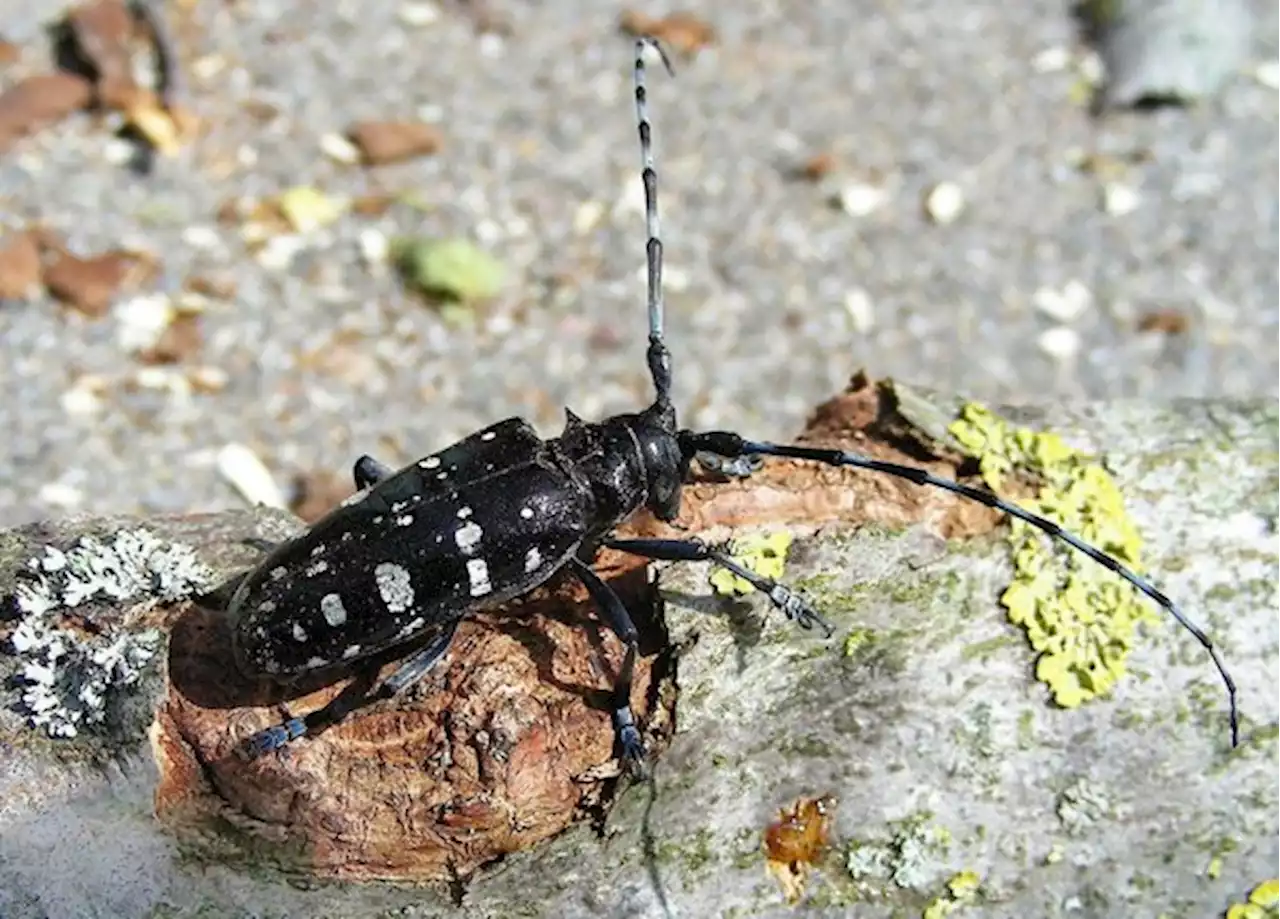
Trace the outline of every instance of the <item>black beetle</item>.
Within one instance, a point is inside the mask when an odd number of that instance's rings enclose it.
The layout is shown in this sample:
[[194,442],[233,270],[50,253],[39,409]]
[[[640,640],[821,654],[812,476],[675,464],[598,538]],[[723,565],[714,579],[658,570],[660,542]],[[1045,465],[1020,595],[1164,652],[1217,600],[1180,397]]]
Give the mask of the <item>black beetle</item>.
[[[622,755],[632,767],[643,768],[644,747],[628,703],[636,653],[636,631],[621,600],[588,566],[602,545],[651,559],[681,561],[705,560],[726,567],[754,585],[799,626],[833,631],[809,603],[784,585],[755,574],[724,553],[695,540],[612,538],[613,529],[643,507],[668,522],[679,515],[682,489],[695,455],[718,457],[721,466],[747,474],[761,456],[787,457],[868,469],[947,490],[1014,516],[1065,542],[1122,577],[1171,613],[1209,652],[1228,689],[1233,746],[1238,734],[1235,686],[1214,644],[1156,588],[1109,556],[1051,522],[985,492],[917,469],[836,450],[748,441],[731,432],[696,432],[680,429],[671,399],[671,360],[663,332],[662,251],[644,72],[644,49],[654,47],[670,72],[670,62],[656,40],[641,37],[636,43],[635,88],[646,209],[649,335],[647,361],[656,391],[654,402],[642,411],[588,424],[570,413],[560,437],[545,441],[521,418],[506,419],[396,472],[365,455],[354,466],[357,493],[296,539],[280,545],[238,584],[230,602],[237,664],[244,672],[286,681],[363,659],[429,637],[378,689],[378,697],[392,696],[419,680],[446,651],[459,621],[472,613],[526,594],[566,567],[585,585],[608,624],[628,647],[613,697],[613,723]],[[243,749],[252,756],[276,749],[333,717],[294,718],[250,737]]]

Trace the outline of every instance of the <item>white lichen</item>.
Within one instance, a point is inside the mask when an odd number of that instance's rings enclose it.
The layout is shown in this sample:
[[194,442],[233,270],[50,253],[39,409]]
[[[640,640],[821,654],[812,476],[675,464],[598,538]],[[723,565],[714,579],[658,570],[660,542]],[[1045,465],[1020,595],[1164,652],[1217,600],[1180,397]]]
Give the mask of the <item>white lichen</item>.
[[130,631],[122,627],[118,617],[93,618],[90,627],[71,627],[61,613],[97,599],[115,603],[138,599],[178,600],[210,585],[213,575],[189,547],[165,543],[144,529],[123,530],[104,540],[85,535],[67,552],[51,546],[40,556],[30,560],[14,590],[21,618],[10,637],[11,650],[23,660],[21,704],[32,727],[43,727],[50,737],[76,737],[83,726],[103,722],[113,690],[136,682],[159,649],[161,636],[156,630]]
[[885,840],[857,842],[848,849],[846,860],[846,870],[855,881],[873,881],[890,882],[900,888],[922,890],[932,883],[943,868],[942,861],[949,849],[951,835],[945,827],[929,824],[927,817],[917,815],[891,824],[892,836]]
[[1064,828],[1069,835],[1084,835],[1092,825],[1112,815],[1113,807],[1103,787],[1087,778],[1081,777],[1063,790],[1058,799],[1056,812]]

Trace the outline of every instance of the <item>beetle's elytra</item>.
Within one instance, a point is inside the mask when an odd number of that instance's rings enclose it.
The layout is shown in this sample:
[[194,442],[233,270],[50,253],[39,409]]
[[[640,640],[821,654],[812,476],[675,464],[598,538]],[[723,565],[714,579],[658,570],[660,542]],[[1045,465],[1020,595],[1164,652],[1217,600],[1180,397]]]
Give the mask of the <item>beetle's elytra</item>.
[[[831,629],[805,600],[784,585],[749,571],[722,552],[694,540],[612,538],[613,529],[643,507],[669,522],[679,515],[682,489],[695,454],[713,454],[726,467],[748,474],[761,457],[784,457],[872,470],[949,491],[1014,516],[1063,541],[1128,581],[1175,617],[1208,650],[1228,690],[1233,746],[1238,732],[1235,687],[1214,644],[1157,589],[1111,557],[1051,522],[983,491],[906,466],[836,450],[749,441],[731,432],[695,432],[679,428],[671,396],[672,361],[664,338],[661,242],[644,66],[645,48],[655,48],[670,72],[670,63],[656,40],[641,37],[635,45],[635,95],[646,207],[649,339],[647,359],[655,390],[654,402],[642,411],[588,424],[570,413],[562,435],[545,441],[522,419],[504,420],[395,472],[366,456],[355,465],[356,494],[297,539],[279,546],[240,583],[231,601],[237,664],[248,674],[287,680],[340,665],[357,668],[368,657],[433,634],[379,687],[379,696],[395,695],[422,677],[447,649],[457,622],[470,614],[525,594],[565,568],[586,586],[604,620],[628,648],[613,695],[613,722],[620,752],[632,768],[642,769],[645,751],[628,702],[636,654],[636,631],[621,600],[589,567],[602,545],[647,558],[679,561],[708,560],[746,578],[801,627]],[[250,737],[243,748],[250,756],[269,752],[326,722],[315,715],[293,719]]]

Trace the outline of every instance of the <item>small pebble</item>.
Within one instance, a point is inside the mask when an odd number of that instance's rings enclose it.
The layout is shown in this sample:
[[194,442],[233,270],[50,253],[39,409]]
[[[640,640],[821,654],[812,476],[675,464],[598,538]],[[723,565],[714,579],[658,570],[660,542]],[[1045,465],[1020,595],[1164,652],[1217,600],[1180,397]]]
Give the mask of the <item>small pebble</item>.
[[136,145],[131,141],[119,138],[111,138],[105,143],[102,151],[103,159],[109,164],[115,166],[122,166],[130,162],[135,155]]
[[69,485],[62,483],[53,482],[42,485],[38,492],[38,498],[41,503],[54,507],[69,509],[77,507],[83,503],[84,495],[81,490]]
[[940,182],[927,193],[924,204],[927,215],[937,225],[947,225],[952,223],[959,217],[965,206],[964,195],[960,186],[952,182]]
[[1067,69],[1071,61],[1071,54],[1068,48],[1060,46],[1055,46],[1042,51],[1035,56],[1032,61],[1032,66],[1035,71],[1043,74],[1059,72]]
[[282,235],[269,238],[266,243],[256,256],[257,260],[262,266],[271,270],[283,271],[288,269],[294,258],[305,248],[306,242],[300,235]]
[[1039,288],[1032,296],[1032,305],[1038,310],[1060,323],[1069,323],[1077,319],[1089,309],[1093,299],[1091,291],[1082,282],[1072,279],[1060,290],[1048,287]]
[[275,508],[284,509],[288,506],[284,494],[263,462],[252,450],[243,444],[231,443],[221,448],[216,456],[219,473],[252,505],[260,504]]
[[367,267],[372,269],[385,265],[389,257],[390,243],[386,234],[379,230],[371,228],[367,228],[359,232],[358,245],[361,257]]
[[404,3],[398,9],[397,16],[401,23],[407,26],[416,28],[426,26],[435,23],[439,17],[439,12],[435,5],[430,3]]
[[220,243],[220,237],[217,231],[211,227],[198,225],[194,225],[184,229],[181,238],[184,243],[193,248],[203,250],[209,250],[217,248]]
[[1277,89],[1280,84],[1280,61],[1272,60],[1257,65],[1252,74],[1258,83],[1271,89]]
[[175,311],[168,295],[153,293],[132,298],[119,303],[114,310],[118,322],[117,341],[121,348],[129,352],[140,351],[154,346],[175,316]]
[[333,132],[327,132],[321,136],[319,143],[321,151],[328,157],[337,162],[349,165],[359,164],[361,157],[360,151],[357,146],[348,139],[340,134]]
[[844,307],[852,322],[855,331],[859,333],[866,333],[874,327],[874,309],[870,296],[867,291],[861,288],[857,288],[845,294],[844,301]]
[[1102,186],[1102,208],[1108,214],[1114,216],[1124,216],[1136,210],[1140,202],[1140,198],[1136,190],[1125,184],[1114,182],[1108,182]]
[[598,225],[605,212],[605,206],[599,200],[591,199],[580,204],[576,210],[573,219],[573,232],[579,236],[587,234]]
[[1043,352],[1059,361],[1068,361],[1080,351],[1081,341],[1079,334],[1073,329],[1063,326],[1059,326],[1043,331],[1038,339],[1038,346]]
[[844,212],[856,217],[865,217],[884,205],[887,201],[889,196],[887,191],[883,188],[866,183],[857,182],[847,185],[839,191],[837,198],[838,205]]

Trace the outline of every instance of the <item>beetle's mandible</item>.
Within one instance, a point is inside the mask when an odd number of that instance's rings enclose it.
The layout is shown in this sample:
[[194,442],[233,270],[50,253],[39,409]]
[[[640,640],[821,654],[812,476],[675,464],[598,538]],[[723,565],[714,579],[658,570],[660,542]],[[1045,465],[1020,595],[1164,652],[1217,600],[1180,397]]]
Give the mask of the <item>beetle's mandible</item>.
[[[1239,734],[1235,686],[1215,646],[1163,593],[1113,558],[1050,521],[980,490],[917,469],[838,450],[750,441],[731,432],[696,432],[679,428],[671,396],[672,360],[664,336],[662,281],[663,256],[644,68],[645,48],[653,47],[670,72],[670,62],[654,38],[639,38],[635,48],[635,93],[646,213],[649,339],[647,361],[655,389],[654,402],[642,411],[588,424],[570,413],[562,435],[545,441],[521,418],[503,420],[396,472],[365,455],[356,462],[353,476],[360,491],[296,539],[274,548],[239,584],[230,602],[237,665],[247,673],[285,681],[334,667],[357,667],[372,656],[411,642],[421,644],[376,691],[376,698],[392,697],[420,679],[446,651],[460,619],[527,593],[565,568],[584,584],[605,621],[627,647],[611,703],[619,752],[633,770],[644,770],[644,746],[628,702],[638,646],[636,630],[620,598],[589,566],[602,545],[653,560],[706,561],[728,568],[761,590],[777,608],[804,628],[832,629],[806,600],[784,585],[755,574],[724,553],[695,540],[614,538],[615,527],[644,507],[666,522],[679,516],[682,489],[696,454],[711,454],[744,474],[763,457],[785,457],[872,470],[955,493],[1027,522],[1114,572],[1169,612],[1208,651],[1227,688],[1233,746]],[[250,756],[265,754],[326,723],[311,716],[294,718],[250,737],[241,748]]]

